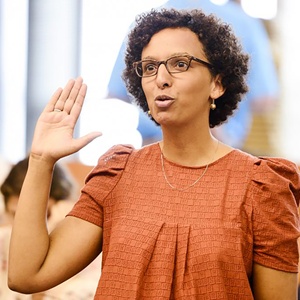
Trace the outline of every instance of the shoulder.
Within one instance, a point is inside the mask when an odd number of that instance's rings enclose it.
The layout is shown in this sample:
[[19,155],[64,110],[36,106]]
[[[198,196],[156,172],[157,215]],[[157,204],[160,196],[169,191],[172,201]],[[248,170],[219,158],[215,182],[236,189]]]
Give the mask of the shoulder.
[[230,153],[228,162],[232,171],[237,171],[239,170],[245,173],[257,189],[275,191],[283,190],[286,193],[291,192],[299,203],[300,195],[300,174],[298,166],[293,162],[284,158],[276,157],[268,157],[254,156],[248,153],[235,149]]
[[98,161],[98,164],[102,162],[106,163],[113,159],[117,159],[121,160],[128,157],[134,150],[135,148],[131,145],[123,144],[119,144],[114,146],[113,146],[100,157]]
[[248,153],[235,149],[237,150],[232,151],[234,156],[233,160],[236,160],[238,165],[242,162],[250,167],[250,165],[253,169],[253,173],[255,180],[266,180],[265,176],[271,177],[273,179],[278,177],[284,180],[288,180],[295,181],[299,183],[299,178],[300,174],[298,166],[293,162],[287,159],[278,157],[254,156]]
[[117,145],[113,146],[109,149],[102,155],[99,158],[97,164],[92,170],[88,176],[86,180],[87,181],[89,180],[96,175],[98,175],[101,173],[109,174],[108,173],[112,174],[116,173],[116,170],[120,170],[124,169],[129,156],[133,152],[134,148],[133,146],[129,145],[125,145],[121,144],[123,145]]
[[300,192],[300,175],[298,166],[294,163],[288,160],[283,158],[269,157],[259,157],[257,161],[254,164],[254,171],[253,180],[255,184],[259,187],[267,187],[272,191],[284,192],[284,194],[291,193],[293,194],[298,204],[299,204]]
[[159,147],[157,144],[153,144],[143,147],[139,149],[135,149],[132,145],[119,144],[112,147],[98,159],[98,163],[93,169],[87,178],[88,180],[95,175],[101,173],[109,174],[113,175],[120,172],[120,171],[124,170],[129,160],[131,161],[142,160],[151,160],[150,158],[153,154],[158,152]]

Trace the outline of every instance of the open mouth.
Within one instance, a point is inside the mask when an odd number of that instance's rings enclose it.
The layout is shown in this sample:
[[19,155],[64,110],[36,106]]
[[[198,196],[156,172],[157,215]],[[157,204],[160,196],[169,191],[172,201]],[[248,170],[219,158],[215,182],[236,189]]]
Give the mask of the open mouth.
[[157,107],[162,108],[166,108],[170,106],[174,101],[174,98],[164,95],[160,95],[155,98],[155,102],[157,106]]

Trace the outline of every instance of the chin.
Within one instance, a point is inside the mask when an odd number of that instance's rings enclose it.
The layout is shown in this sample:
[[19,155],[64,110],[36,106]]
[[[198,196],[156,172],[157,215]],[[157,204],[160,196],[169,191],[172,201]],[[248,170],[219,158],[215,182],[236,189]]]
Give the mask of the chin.
[[164,126],[169,126],[177,124],[176,121],[173,120],[169,118],[163,118],[161,119],[157,121],[156,121],[161,127]]
[[172,118],[170,118],[170,115],[168,113],[164,112],[160,112],[156,114],[154,114],[156,115],[151,117],[155,120],[156,123],[160,125],[167,124],[170,122],[173,122]]

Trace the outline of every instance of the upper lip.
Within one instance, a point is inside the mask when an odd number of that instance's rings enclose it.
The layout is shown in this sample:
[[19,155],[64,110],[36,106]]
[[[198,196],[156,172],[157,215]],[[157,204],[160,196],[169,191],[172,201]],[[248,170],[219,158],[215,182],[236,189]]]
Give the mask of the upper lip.
[[174,98],[170,96],[166,95],[159,95],[154,99],[157,100],[161,101],[168,100],[174,100]]

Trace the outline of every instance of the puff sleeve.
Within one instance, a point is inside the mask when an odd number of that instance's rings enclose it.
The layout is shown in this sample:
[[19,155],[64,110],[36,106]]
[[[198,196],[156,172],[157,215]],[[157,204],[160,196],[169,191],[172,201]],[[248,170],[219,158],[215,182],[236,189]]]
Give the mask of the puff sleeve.
[[74,216],[83,219],[100,227],[103,227],[105,201],[107,197],[112,191],[117,184],[121,177],[129,156],[133,149],[131,146],[123,145],[118,145],[109,149],[104,155],[99,158],[98,163],[86,178],[85,185],[81,191],[81,195],[68,216]]
[[254,171],[252,183],[253,224],[252,222],[254,250],[253,253],[255,262],[264,266],[275,269],[288,272],[297,272],[299,258],[297,242],[299,235],[299,213],[298,209],[300,194],[300,181],[299,170],[296,165],[287,160],[279,158],[260,158],[254,165]]

